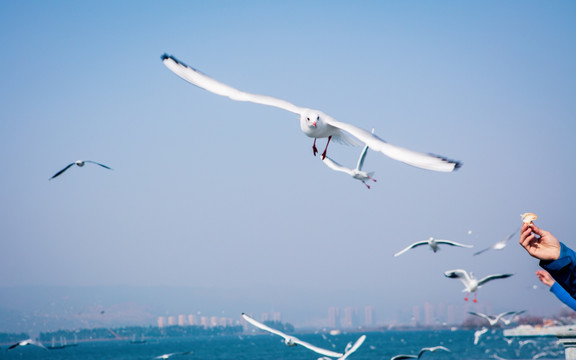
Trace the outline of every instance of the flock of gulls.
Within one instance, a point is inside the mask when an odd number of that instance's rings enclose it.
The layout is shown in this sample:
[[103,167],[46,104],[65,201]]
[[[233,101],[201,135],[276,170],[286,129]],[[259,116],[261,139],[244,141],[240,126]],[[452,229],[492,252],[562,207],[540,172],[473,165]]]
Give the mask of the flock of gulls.
[[[298,115],[301,130],[306,135],[314,139],[312,148],[314,156],[319,152],[316,145],[317,139],[326,138],[326,144],[321,156],[322,162],[332,170],[345,173],[362,183],[370,190],[370,181],[377,182],[373,177],[374,172],[365,172],[363,168],[368,149],[379,152],[393,159],[418,168],[440,172],[453,172],[462,166],[461,162],[437,155],[418,152],[388,143],[374,133],[374,129],[370,132],[350,124],[336,120],[322,111],[297,106],[287,101],[269,96],[249,93],[237,89],[216,80],[187,65],[173,57],[165,54],[161,57],[164,65],[182,79],[212,93],[238,101],[250,102],[279,108]],[[321,348],[279,331],[257,321],[243,312],[242,317],[249,323],[259,329],[281,337],[287,346],[299,345],[323,356],[319,359],[332,359],[345,360],[359,348],[366,339],[366,335],[361,335],[354,344],[349,343],[342,353]],[[513,274],[498,274],[490,275],[478,280],[473,273],[459,268],[443,273],[448,278],[459,279],[465,286],[464,290],[467,294],[464,300],[468,301],[469,294],[474,293],[474,302],[477,302],[476,293],[479,288],[490,281],[507,278]],[[342,165],[327,155],[328,146],[332,140],[339,143],[363,146],[355,168],[350,168]],[[393,255],[396,257],[421,246],[427,246],[435,253],[443,246],[469,248],[473,246],[452,241],[436,239],[431,237],[427,240],[415,242]],[[495,326],[500,321],[507,325],[516,317],[525,311],[510,311],[495,316],[472,312],[470,314],[487,320],[490,326]],[[443,346],[421,348],[416,355],[396,355],[390,360],[419,359],[423,354],[440,351],[451,352]],[[97,165],[105,169],[112,170],[108,165],[89,160],[79,160],[69,164],[52,176],[50,180],[55,179],[75,165],[81,167],[88,163]],[[484,250],[479,251],[473,254],[478,255],[491,249],[502,250],[506,244],[518,231],[517,230],[505,239]],[[22,346],[33,345],[47,349],[38,342],[29,339],[10,346],[9,350]],[[167,359],[173,356],[190,354],[190,352],[159,355],[154,359]],[[484,328],[475,334],[475,343],[488,328]],[[510,319],[504,318],[510,315]]]

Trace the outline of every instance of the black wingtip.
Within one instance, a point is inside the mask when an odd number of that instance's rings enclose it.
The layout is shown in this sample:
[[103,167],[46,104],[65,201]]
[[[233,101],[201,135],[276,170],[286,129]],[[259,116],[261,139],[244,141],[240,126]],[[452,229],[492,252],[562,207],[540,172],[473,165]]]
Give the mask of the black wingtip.
[[173,58],[172,57],[165,53],[161,56],[162,61],[163,61],[169,58]]

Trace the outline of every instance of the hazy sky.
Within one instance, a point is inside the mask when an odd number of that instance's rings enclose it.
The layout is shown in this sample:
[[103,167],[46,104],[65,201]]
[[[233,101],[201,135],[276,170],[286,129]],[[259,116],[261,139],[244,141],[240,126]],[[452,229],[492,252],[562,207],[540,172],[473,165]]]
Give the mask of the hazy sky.
[[[18,285],[68,286],[193,287],[238,294],[239,311],[303,311],[308,306],[374,305],[382,315],[427,302],[464,304],[461,282],[443,277],[445,270],[462,268],[477,274],[514,273],[514,277],[485,285],[478,293],[479,301],[500,312],[519,309],[557,312],[562,306],[548,291],[535,291],[537,263],[513,239],[505,250],[472,256],[474,252],[503,239],[521,225],[520,214],[529,211],[539,214],[537,223],[570,246],[576,246],[569,229],[576,209],[576,140],[576,3],[555,1],[412,2],[404,1],[158,1],[0,2],[0,214],[0,286],[6,289]],[[204,91],[178,78],[161,63],[165,52],[213,77],[242,90],[279,97],[298,105],[322,110],[338,120],[371,130],[390,143],[421,152],[438,154],[462,161],[464,167],[453,173],[436,173],[411,167],[370,151],[364,165],[378,180],[370,190],[347,175],[330,170],[311,152],[312,139],[301,133],[296,115],[279,109],[235,101]],[[475,245],[473,249],[445,248],[436,254],[422,247],[396,258],[392,255],[411,243],[431,236]],[[361,149],[332,143],[329,156],[352,168]],[[53,181],[47,180],[59,170],[76,159],[94,160],[112,166],[113,172],[90,164],[72,168]],[[249,310],[250,299],[260,299],[259,305]]]

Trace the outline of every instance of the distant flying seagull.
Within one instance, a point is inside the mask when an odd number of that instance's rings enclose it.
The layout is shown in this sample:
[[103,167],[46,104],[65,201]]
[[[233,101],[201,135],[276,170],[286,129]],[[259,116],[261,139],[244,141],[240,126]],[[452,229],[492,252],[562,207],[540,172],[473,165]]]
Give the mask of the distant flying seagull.
[[173,356],[181,356],[190,354],[194,353],[191,351],[187,351],[189,352],[179,352],[164,354],[156,357],[153,359],[167,359]]
[[257,327],[263,330],[279,336],[283,337],[286,345],[291,347],[292,346],[300,345],[305,347],[317,353],[330,357],[334,357],[339,358],[345,354],[335,352],[317,347],[315,346],[300,340],[296,337],[287,335],[280,331],[271,328],[253,319],[244,313],[242,313],[242,317],[248,322]]
[[391,360],[415,359],[419,359],[424,353],[429,352],[435,352],[440,350],[448,352],[450,352],[450,350],[445,347],[441,346],[437,346],[435,347],[429,347],[423,348],[419,351],[418,355],[397,355],[391,358]]
[[[503,313],[495,316],[493,315],[488,315],[481,313],[473,312],[469,312],[469,314],[477,316],[482,318],[488,321],[491,326],[495,326],[498,322],[498,321],[502,321],[505,325],[509,325],[514,317],[521,314],[525,312],[526,311],[521,311],[517,312],[515,311],[512,311]],[[515,315],[509,319],[504,319],[505,316],[509,316],[510,315]]]
[[[367,131],[350,124],[340,122],[320,111],[297,106],[283,100],[264,95],[260,95],[243,92],[211,78],[193,68],[188,66],[171,56],[164,54],[162,58],[164,64],[179,77],[199,87],[216,94],[228,97],[233,100],[251,102],[280,108],[299,115],[301,130],[308,136],[314,138],[313,150],[314,156],[318,152],[316,145],[316,138],[328,138],[326,148],[322,154],[322,159],[326,158],[326,150],[331,139],[345,143],[355,143],[354,140],[345,135],[346,132],[374,151],[378,151],[391,158],[413,166],[429,170],[444,172],[450,172],[460,167],[460,162],[447,159],[441,156],[421,153],[399,147],[388,143]],[[302,84],[306,86],[314,86],[314,84]]]
[[14,344],[9,347],[8,350],[10,350],[20,346],[21,347],[31,345],[37,346],[47,350],[47,348],[40,343],[35,341],[31,339],[27,339]]
[[474,255],[478,255],[487,251],[491,249],[497,250],[501,250],[505,248],[507,244],[508,241],[517,233],[519,229],[517,229],[511,234],[506,238],[485,249],[484,249],[473,254]]
[[80,167],[82,167],[87,163],[92,163],[108,169],[112,170],[111,168],[103,164],[88,160],[78,160],[72,163],[71,163],[61,170],[51,177],[49,180],[51,180],[55,178],[63,173],[67,170],[74,165],[76,165]]
[[413,248],[424,245],[429,245],[432,251],[435,253],[440,250],[439,245],[441,244],[459,247],[472,248],[472,245],[467,245],[447,240],[434,239],[432,236],[428,240],[416,242],[402,250],[393,255],[398,256]]
[[[365,146],[362,151],[359,158],[355,169],[351,169],[343,166],[339,164],[327,156],[322,160],[327,166],[336,171],[344,172],[351,176],[355,179],[360,180],[369,190],[371,186],[366,183],[367,179],[376,182],[376,179],[371,178],[375,172],[368,172],[362,171],[364,161],[368,150],[368,146]],[[375,131],[372,129],[372,133]]]
[[482,329],[475,331],[474,336],[474,345],[476,345],[478,344],[481,337],[484,334],[488,331],[488,328],[484,327]]
[[467,296],[465,297],[465,301],[468,301],[468,296],[470,293],[474,293],[474,298],[473,302],[477,302],[476,295],[476,291],[484,284],[492,280],[499,279],[508,278],[514,274],[501,274],[491,275],[487,276],[480,280],[477,280],[471,271],[469,275],[465,270],[459,269],[455,270],[450,270],[445,272],[444,275],[449,278],[455,278],[460,280],[465,286],[463,292],[467,292]]

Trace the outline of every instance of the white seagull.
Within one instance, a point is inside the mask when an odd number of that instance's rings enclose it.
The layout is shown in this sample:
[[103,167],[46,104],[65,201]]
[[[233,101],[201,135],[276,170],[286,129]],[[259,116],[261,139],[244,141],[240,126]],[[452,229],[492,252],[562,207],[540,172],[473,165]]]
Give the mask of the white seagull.
[[478,255],[487,251],[491,249],[497,250],[501,250],[505,248],[507,244],[507,242],[520,230],[518,229],[517,229],[506,238],[485,249],[484,249],[473,254],[474,255]]
[[488,331],[488,328],[484,327],[482,329],[475,331],[474,336],[474,345],[476,345],[478,344],[481,337],[484,334]]
[[271,328],[253,319],[244,313],[242,313],[242,317],[248,322],[257,327],[263,330],[279,336],[283,337],[286,345],[291,347],[292,346],[300,345],[305,347],[315,352],[325,356],[339,358],[345,355],[344,354],[335,352],[317,347],[315,346],[300,340],[296,337],[285,334],[282,332]]
[[445,271],[444,275],[449,278],[456,278],[460,280],[465,286],[463,292],[467,292],[467,296],[465,297],[465,301],[468,301],[468,296],[470,293],[474,293],[474,298],[473,302],[477,302],[476,296],[476,292],[478,288],[482,285],[492,280],[499,279],[508,278],[514,274],[499,274],[491,275],[487,276],[480,280],[477,280],[471,271],[469,275],[465,270],[459,269],[454,270]]
[[[526,311],[521,311],[517,312],[515,311],[512,311],[503,313],[495,316],[493,315],[488,315],[481,313],[473,312],[469,312],[469,314],[477,316],[483,318],[487,320],[491,326],[495,326],[498,322],[498,321],[502,321],[505,325],[509,325],[514,317],[519,315],[525,312]],[[509,319],[504,319],[505,316],[509,316],[510,315],[515,315]]]
[[[327,166],[333,170],[342,172],[346,173],[351,176],[355,179],[360,180],[369,190],[371,186],[365,182],[371,180],[375,182],[378,181],[372,177],[375,172],[369,172],[362,171],[363,166],[366,155],[369,147],[365,145],[358,159],[357,164],[355,169],[351,169],[343,166],[334,161],[334,160],[327,156],[322,160]],[[372,133],[374,133],[374,129],[372,129]]]
[[427,240],[416,242],[402,250],[393,255],[396,257],[400,255],[413,248],[424,245],[428,245],[435,254],[439,249],[440,251],[439,245],[441,244],[459,247],[472,248],[474,245],[468,245],[455,242],[447,240],[433,239],[435,238],[431,237]]
[[74,165],[77,165],[78,167],[82,167],[87,163],[92,163],[98,165],[107,169],[112,170],[111,168],[103,164],[94,161],[86,160],[78,160],[72,163],[71,163],[61,170],[51,177],[49,180],[51,180],[55,178],[63,173],[67,170]]
[[440,350],[448,352],[450,352],[451,351],[447,348],[442,346],[437,346],[435,347],[427,347],[423,348],[419,351],[418,355],[397,355],[391,358],[391,360],[416,359],[418,359],[426,352],[435,352]]
[[326,155],[326,150],[331,139],[346,143],[355,143],[355,141],[346,136],[344,132],[349,134],[373,150],[380,152],[393,159],[424,169],[442,172],[450,172],[462,166],[460,162],[451,160],[441,156],[421,153],[399,147],[388,143],[371,133],[356,126],[338,121],[321,111],[297,106],[283,100],[264,95],[253,94],[241,91],[209,77],[171,56],[164,54],[162,58],[164,64],[179,77],[199,87],[216,94],[228,97],[233,100],[251,102],[280,108],[299,115],[301,130],[308,136],[314,138],[313,150],[314,156],[318,152],[316,145],[316,138],[328,138],[326,148],[322,154],[322,160]]
[[37,346],[42,348],[45,350],[47,350],[47,348],[40,343],[32,339],[27,339],[14,344],[9,347],[8,350],[11,350],[17,347],[19,347],[31,345]]
[[164,354],[153,358],[156,359],[167,359],[173,356],[181,356],[190,354],[194,353],[191,351],[187,351],[189,352],[179,352]]

